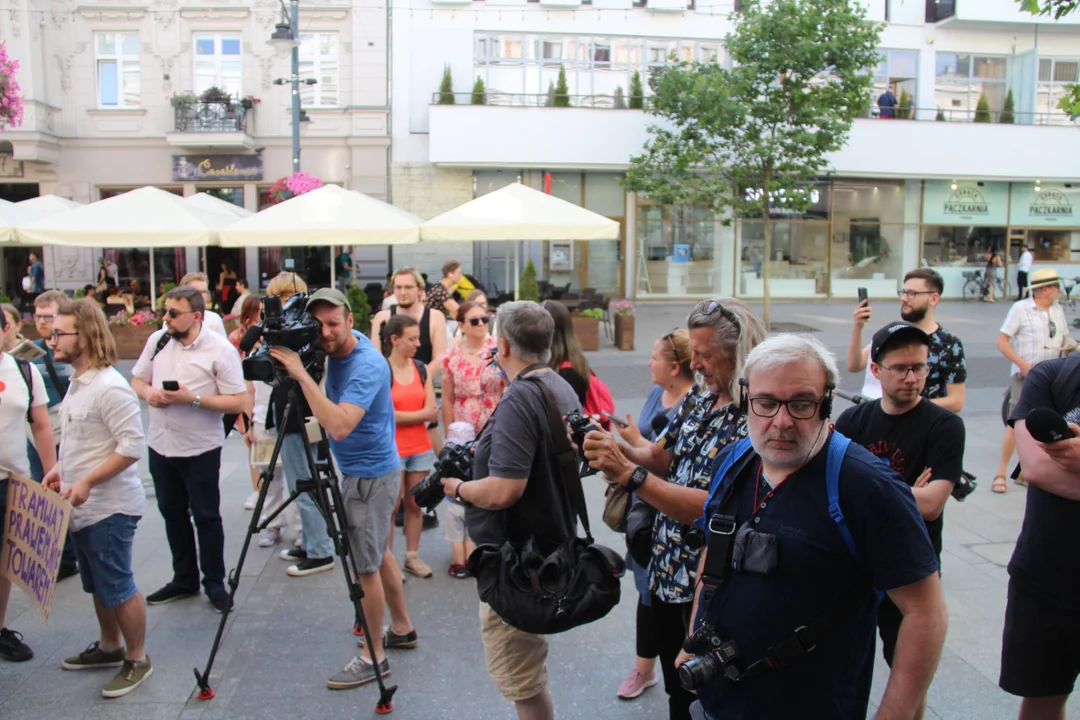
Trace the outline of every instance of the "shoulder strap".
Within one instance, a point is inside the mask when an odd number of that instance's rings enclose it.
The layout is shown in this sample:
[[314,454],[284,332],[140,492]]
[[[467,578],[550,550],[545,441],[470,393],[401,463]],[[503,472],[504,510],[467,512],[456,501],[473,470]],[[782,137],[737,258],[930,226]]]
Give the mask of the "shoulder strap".
[[427,368],[425,364],[419,361],[412,357],[412,361],[420,377],[421,383],[422,385],[426,385],[427,373]]
[[29,361],[15,357],[16,362],[27,388],[28,396],[28,403],[26,415],[27,422],[31,421],[30,410],[33,406],[34,397],[33,390],[32,373]]
[[[707,500],[703,508],[707,509],[711,504],[718,490],[722,487],[726,487],[727,476],[732,467],[746,456],[752,449],[752,444],[748,436],[737,441],[732,450],[725,455],[723,460],[715,470],[711,481]],[[734,476],[730,479],[734,483]]]
[[[581,522],[588,541],[593,542],[589,522],[587,508],[579,472],[577,456],[567,436],[566,426],[561,417],[556,401],[548,387],[534,374],[522,379],[539,388],[542,394],[546,408],[559,474],[569,497],[572,509]],[[538,366],[530,366],[527,370]]]
[[394,304],[390,306],[389,311],[389,315],[392,316],[396,314],[398,306],[397,304]]
[[171,335],[166,330],[159,339],[150,359],[151,363],[157,355],[161,352],[171,339]]
[[829,443],[826,462],[826,485],[829,513],[837,527],[846,546],[853,557],[859,562],[858,555],[854,540],[848,527],[840,505],[839,490],[839,472],[850,443],[850,439],[833,430]]
[[45,348],[44,360],[48,374],[54,386],[57,390],[61,397],[65,396],[68,389],[68,383],[60,378],[55,368],[52,356],[52,352],[47,348]]

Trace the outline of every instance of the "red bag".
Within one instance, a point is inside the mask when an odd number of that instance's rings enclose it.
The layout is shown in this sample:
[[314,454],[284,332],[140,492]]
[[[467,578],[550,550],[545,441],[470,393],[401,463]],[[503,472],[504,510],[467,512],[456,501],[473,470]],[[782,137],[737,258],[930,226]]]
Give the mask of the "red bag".
[[[603,413],[605,412],[614,414],[615,406],[613,397],[608,386],[592,371],[582,410],[586,415],[595,416],[605,430],[610,430],[610,422]],[[572,364],[568,361],[564,361],[559,369],[572,368]]]

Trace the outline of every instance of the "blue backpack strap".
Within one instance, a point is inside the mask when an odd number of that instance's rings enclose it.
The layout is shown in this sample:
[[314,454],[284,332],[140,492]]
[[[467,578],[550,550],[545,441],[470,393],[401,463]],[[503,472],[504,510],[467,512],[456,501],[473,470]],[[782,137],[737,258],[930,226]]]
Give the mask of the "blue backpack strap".
[[[709,494],[702,511],[707,510],[717,492],[722,486],[727,487],[724,482],[729,471],[738,462],[753,448],[748,436],[737,441],[731,451],[726,454],[723,460],[717,467],[710,482]],[[696,524],[700,529],[704,529],[704,522],[708,519],[703,515]]]
[[844,457],[851,442],[850,439],[834,431],[831,437],[827,453],[826,476],[826,484],[829,514],[837,526],[843,540],[851,555],[858,561],[858,555],[853,537],[848,527],[840,505],[839,488],[839,473]]

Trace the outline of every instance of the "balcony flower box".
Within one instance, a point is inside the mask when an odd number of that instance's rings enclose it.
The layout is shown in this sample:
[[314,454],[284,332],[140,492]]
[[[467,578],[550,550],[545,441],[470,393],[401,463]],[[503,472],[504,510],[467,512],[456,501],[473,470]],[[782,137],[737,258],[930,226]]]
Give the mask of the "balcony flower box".
[[572,322],[575,334],[583,350],[588,351],[594,351],[599,350],[599,319],[594,317],[574,316]]

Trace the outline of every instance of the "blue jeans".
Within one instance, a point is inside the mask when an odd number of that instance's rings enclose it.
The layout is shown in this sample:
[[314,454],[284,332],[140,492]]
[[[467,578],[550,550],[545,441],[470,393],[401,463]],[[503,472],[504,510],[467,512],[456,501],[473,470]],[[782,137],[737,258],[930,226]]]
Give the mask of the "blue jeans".
[[[60,567],[62,570],[71,569],[75,569],[77,564],[76,551],[73,544],[71,535],[69,531],[65,541],[62,553]],[[31,443],[27,440],[27,449],[28,457],[30,462],[32,479],[40,484],[43,479],[45,474],[41,460],[36,450]],[[4,495],[5,500],[0,500],[0,502],[6,502],[6,485]],[[57,446],[57,453],[59,453],[59,446]]]
[[[317,507],[309,493],[302,493],[297,498],[295,503],[299,513],[302,527],[302,548],[310,558],[325,558],[333,555],[333,545],[327,532],[327,521]],[[289,493],[295,492],[297,480],[310,479],[311,474],[304,445],[305,437],[299,433],[289,433],[284,436],[281,449],[280,460]],[[312,454],[316,453],[316,446],[312,445]]]
[[133,540],[139,517],[120,514],[115,514],[71,534],[78,552],[80,573],[84,591],[96,596],[101,605],[107,608],[118,607],[134,597],[138,591],[134,581],[132,569],[132,556]]

